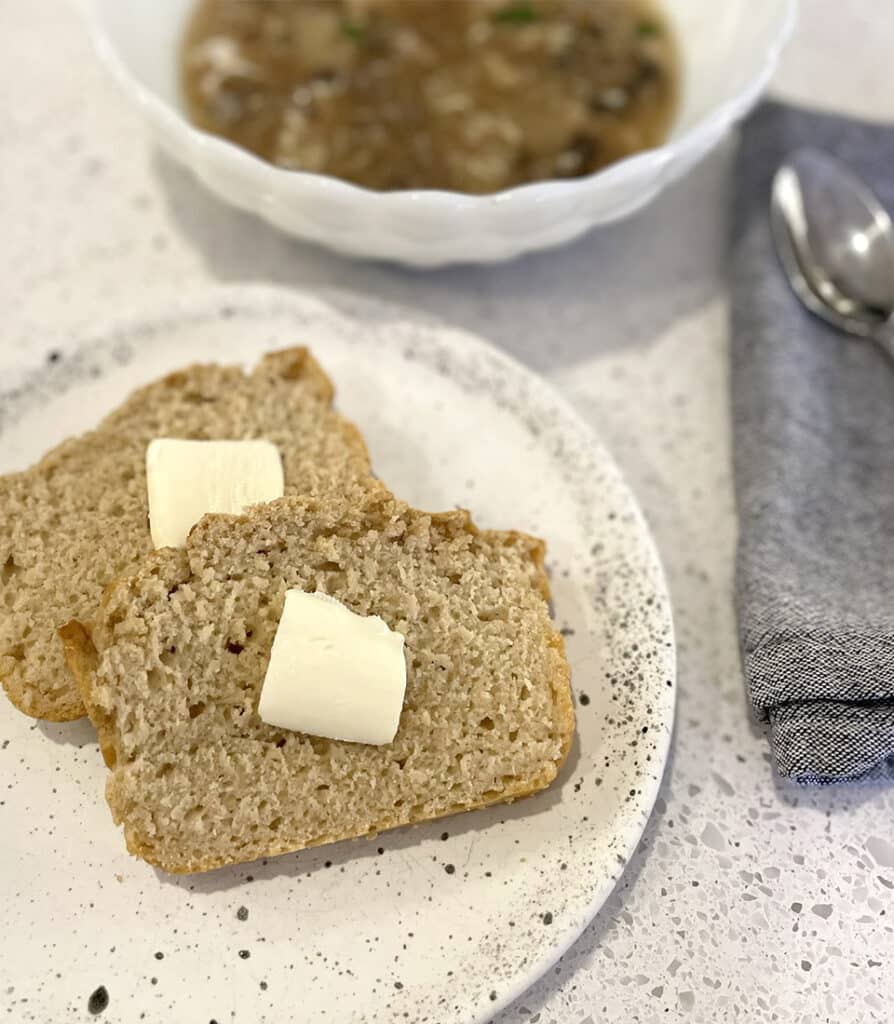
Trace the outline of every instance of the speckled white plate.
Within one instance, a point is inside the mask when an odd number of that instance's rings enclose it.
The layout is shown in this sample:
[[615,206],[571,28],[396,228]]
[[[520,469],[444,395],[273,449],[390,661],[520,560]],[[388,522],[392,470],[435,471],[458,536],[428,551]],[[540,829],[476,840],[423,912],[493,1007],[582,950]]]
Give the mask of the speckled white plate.
[[194,359],[253,362],[266,349],[308,342],[337,384],[337,402],[367,436],[376,470],[400,495],[428,509],[468,505],[481,525],[529,530],[547,538],[557,621],[566,635],[578,715],[578,737],[557,784],[534,798],[425,825],[193,877],[171,878],[128,856],[102,797],[105,772],[89,723],[35,724],[3,703],[0,743],[3,902],[0,1013],[18,1021],[90,1020],[90,994],[103,985],[110,1000],[100,1019],[208,1022],[474,1022],[487,1020],[544,972],[582,931],[618,879],[652,809],[668,749],[674,709],[674,650],[671,617],[663,576],[646,526],[617,468],[590,431],[542,381],[480,340],[399,310],[342,295],[332,307],[311,297],[253,288],[220,290],[106,330],[0,397],[0,471],[23,467],[64,436],[89,427],[131,388]]

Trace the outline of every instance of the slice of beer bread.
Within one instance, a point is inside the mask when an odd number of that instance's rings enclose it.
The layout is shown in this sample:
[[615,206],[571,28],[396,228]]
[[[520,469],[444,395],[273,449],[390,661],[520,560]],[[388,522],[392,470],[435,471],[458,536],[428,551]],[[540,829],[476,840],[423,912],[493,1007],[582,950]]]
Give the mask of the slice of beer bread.
[[286,493],[333,487],[369,473],[368,455],[361,434],[331,408],[334,388],[306,348],[296,348],[267,355],[250,375],[235,367],[196,365],[167,376],[136,391],[92,432],[63,442],[28,470],[0,477],[0,680],[12,703],[28,715],[58,721],[74,719],[85,713],[75,682],[65,666],[57,628],[74,618],[89,622],[99,604],[103,588],[116,577],[135,571],[150,549],[144,451],[152,438],[233,439],[266,438],[277,445],[283,458]]
[[[410,509],[374,480],[325,495],[286,497],[238,517],[207,515],[191,533],[185,550],[166,549],[149,556],[134,574],[109,589],[92,631],[74,622],[63,631],[67,654],[111,770],[106,793],[115,821],[123,824],[129,851],[170,872],[194,872],[384,830],[531,794],[552,783],[572,743],[574,720],[564,643],[550,621],[542,541],[517,533],[477,530],[463,510],[434,515]],[[288,588],[327,592],[359,614],[377,614],[406,637],[407,691],[394,742],[379,747],[324,739],[269,726],[258,717],[258,698]]]

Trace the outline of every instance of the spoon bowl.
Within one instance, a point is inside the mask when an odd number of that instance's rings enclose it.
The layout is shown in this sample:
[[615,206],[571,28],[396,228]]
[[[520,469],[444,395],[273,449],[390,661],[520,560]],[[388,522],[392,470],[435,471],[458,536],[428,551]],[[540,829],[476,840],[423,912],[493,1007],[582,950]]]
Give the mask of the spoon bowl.
[[794,291],[809,310],[847,333],[880,341],[894,356],[894,338],[890,329],[894,315],[894,229],[887,211],[869,187],[842,163],[815,149],[799,149],[778,169],[773,182],[771,200],[771,227],[779,256]]

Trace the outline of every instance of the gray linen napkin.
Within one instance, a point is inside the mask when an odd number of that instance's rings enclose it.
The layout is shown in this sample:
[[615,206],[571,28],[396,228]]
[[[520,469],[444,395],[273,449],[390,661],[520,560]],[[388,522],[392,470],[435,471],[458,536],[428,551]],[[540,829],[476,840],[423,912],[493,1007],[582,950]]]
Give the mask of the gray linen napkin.
[[894,779],[894,363],[876,344],[851,340],[804,311],[786,283],[772,247],[768,218],[769,185],[780,162],[794,148],[808,144],[843,158],[872,185],[888,208],[894,213],[894,127],[880,127],[767,102],[744,124],[737,173],[732,250],[732,386],[735,474],[740,531],[737,570],[737,598],[744,666],[750,699],[757,716],[768,723],[777,772],[800,783],[818,784],[873,779]]

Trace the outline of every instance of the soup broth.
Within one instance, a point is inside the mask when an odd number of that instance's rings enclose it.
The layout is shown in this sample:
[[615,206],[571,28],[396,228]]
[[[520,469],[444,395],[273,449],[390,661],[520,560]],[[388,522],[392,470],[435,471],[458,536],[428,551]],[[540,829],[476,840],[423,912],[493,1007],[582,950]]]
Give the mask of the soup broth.
[[673,119],[678,81],[675,43],[666,20],[653,5],[634,0],[201,0],[189,25],[181,53],[182,82],[190,117],[201,129],[222,136],[281,167],[330,175],[376,190],[428,188],[485,194],[528,182],[585,175],[665,140]]

